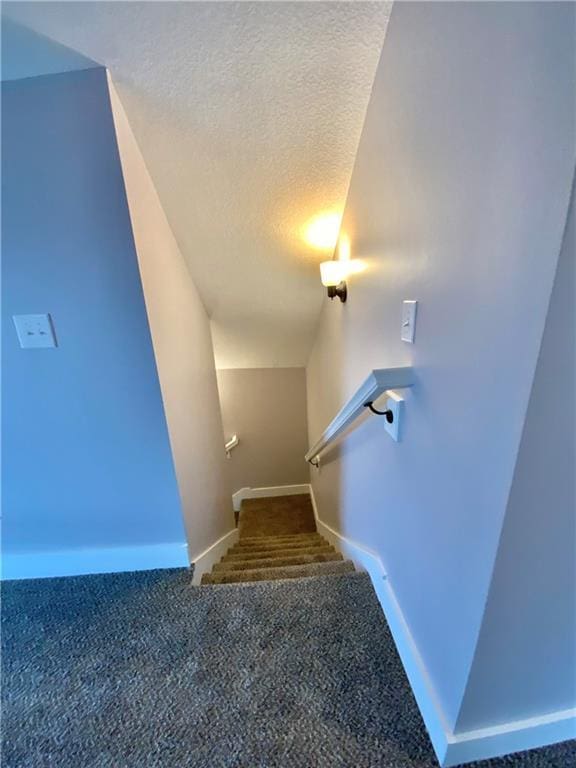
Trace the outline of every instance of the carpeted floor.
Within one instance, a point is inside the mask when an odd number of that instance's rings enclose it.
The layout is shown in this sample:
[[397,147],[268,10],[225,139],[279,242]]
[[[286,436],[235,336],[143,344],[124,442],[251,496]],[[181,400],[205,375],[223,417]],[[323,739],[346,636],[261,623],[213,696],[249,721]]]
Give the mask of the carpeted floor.
[[[358,574],[241,585],[190,587],[188,572],[179,570],[4,583],[3,589],[3,751],[2,768],[187,768],[438,768],[368,576]],[[485,768],[565,768],[576,765],[576,748],[574,742],[480,764]]]

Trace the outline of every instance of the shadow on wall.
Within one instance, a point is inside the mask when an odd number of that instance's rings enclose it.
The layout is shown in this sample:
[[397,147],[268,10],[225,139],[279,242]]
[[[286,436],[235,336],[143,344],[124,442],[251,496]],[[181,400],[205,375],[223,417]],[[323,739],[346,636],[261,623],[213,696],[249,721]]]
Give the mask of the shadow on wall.
[[[2,238],[3,478],[3,553],[19,558],[33,552],[14,576],[61,575],[65,556],[82,560],[77,551],[94,551],[93,567],[109,569],[104,552],[142,551],[139,565],[150,561],[150,548],[173,549],[175,557],[161,560],[161,567],[185,564],[185,541],[179,497],[126,199],[104,68],[84,70],[2,83]],[[11,316],[24,312],[51,312],[59,342],[56,349],[20,349]],[[42,575],[37,570],[41,554],[48,563]]]
[[102,67],[102,65],[71,49],[49,38],[15,22],[3,15],[1,22],[1,69],[3,82],[22,79],[37,76],[39,72],[43,75],[56,74]]
[[[195,558],[234,527],[223,444],[223,433],[209,320],[195,284],[173,234],[118,93],[113,83],[109,80],[110,96],[133,231],[154,350],[191,558]],[[188,329],[185,334],[175,331],[182,328]]]
[[217,371],[223,421],[226,441],[236,434],[240,444],[232,450],[228,464],[233,492],[245,487],[270,487],[305,483],[309,482],[307,466],[304,458],[307,448],[306,376],[304,368],[256,368],[252,369],[221,369]]

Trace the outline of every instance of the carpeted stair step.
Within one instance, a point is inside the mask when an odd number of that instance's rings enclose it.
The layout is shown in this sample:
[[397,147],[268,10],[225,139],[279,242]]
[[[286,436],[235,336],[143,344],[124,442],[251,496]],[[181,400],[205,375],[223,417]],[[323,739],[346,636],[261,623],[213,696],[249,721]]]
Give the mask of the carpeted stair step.
[[311,534],[313,535],[284,537],[276,536],[266,536],[256,537],[248,539],[240,538],[236,545],[236,546],[247,547],[264,544],[285,543],[292,544],[304,542],[318,541],[324,538],[316,534]]
[[323,540],[323,537],[317,533],[308,533],[306,534],[296,534],[272,536],[270,535],[265,535],[250,537],[243,537],[239,540],[238,545],[241,546],[256,544],[267,542],[283,542],[304,541]]
[[274,557],[258,559],[222,561],[213,566],[213,572],[233,571],[296,565],[303,565],[313,563],[336,561],[340,561],[343,559],[341,553],[330,552],[325,553],[297,555],[297,556]]
[[252,551],[230,550],[222,559],[222,561],[242,560],[259,559],[276,557],[299,556],[309,554],[321,554],[332,553],[336,550],[330,545],[324,543],[323,545],[285,549],[268,549]]
[[304,540],[319,539],[323,537],[317,532],[309,532],[311,533],[287,534],[270,535],[271,534],[248,537],[242,536],[239,541],[240,544],[246,543],[247,544],[253,543],[265,540],[278,540],[282,541],[287,540]]
[[268,568],[262,568],[249,570],[214,572],[210,574],[203,574],[201,584],[225,584],[239,582],[265,581],[297,578],[309,576],[316,576],[354,572],[354,564],[350,561],[336,561],[334,562],[326,562]]
[[304,546],[319,546],[329,544],[324,540],[316,540],[309,542],[302,541],[286,542],[280,542],[268,541],[257,544],[243,545],[237,544],[229,550],[229,553],[234,552],[265,551],[269,551],[281,549],[296,549],[301,548]]

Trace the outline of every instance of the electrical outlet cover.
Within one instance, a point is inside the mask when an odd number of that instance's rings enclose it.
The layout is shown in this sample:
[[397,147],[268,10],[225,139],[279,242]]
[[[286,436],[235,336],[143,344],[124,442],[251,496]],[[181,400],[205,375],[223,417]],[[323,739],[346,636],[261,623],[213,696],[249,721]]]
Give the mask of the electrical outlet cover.
[[395,442],[399,442],[401,437],[401,430],[404,407],[404,399],[394,391],[385,392],[387,397],[385,409],[390,409],[393,414],[393,419],[392,423],[388,423],[387,419],[383,419],[385,428]]
[[49,314],[28,314],[26,315],[14,315],[13,318],[21,348],[53,348],[57,346],[52,322]]

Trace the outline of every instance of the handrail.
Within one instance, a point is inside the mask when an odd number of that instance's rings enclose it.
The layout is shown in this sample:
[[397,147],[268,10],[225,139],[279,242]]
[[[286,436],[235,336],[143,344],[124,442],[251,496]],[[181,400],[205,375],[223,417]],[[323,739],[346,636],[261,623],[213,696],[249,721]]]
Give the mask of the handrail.
[[313,460],[318,458],[319,454],[357,418],[367,408],[384,416],[388,412],[378,412],[372,407],[372,403],[387,390],[410,387],[415,383],[414,369],[408,365],[389,368],[372,370],[368,377],[330,423],[319,439],[309,450],[305,456],[306,461],[313,463]]
[[231,450],[239,444],[239,439],[238,437],[235,433],[228,442],[225,443],[225,449],[227,457],[230,458],[230,454]]

